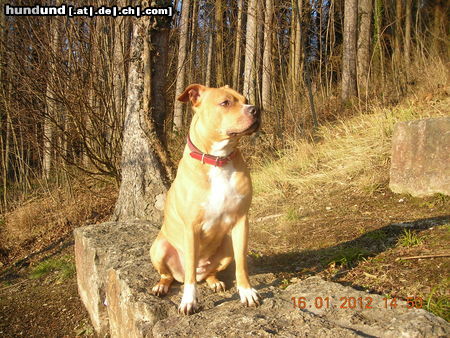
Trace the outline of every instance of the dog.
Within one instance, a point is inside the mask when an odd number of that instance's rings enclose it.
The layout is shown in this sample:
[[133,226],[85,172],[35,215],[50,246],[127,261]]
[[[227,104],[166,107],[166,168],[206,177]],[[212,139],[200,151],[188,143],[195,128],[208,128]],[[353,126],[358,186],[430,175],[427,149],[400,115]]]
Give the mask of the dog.
[[152,263],[160,275],[160,280],[152,289],[152,293],[158,296],[163,296],[167,293],[174,279],[184,284],[183,296],[178,309],[179,313],[188,315],[198,311],[197,290],[197,282],[205,280],[210,288],[216,292],[225,291],[225,284],[217,278],[217,273],[225,269],[234,259],[236,267],[236,284],[242,303],[248,306],[259,306],[261,297],[250,285],[246,258],[248,247],[248,212],[252,197],[252,187],[249,171],[237,146],[242,136],[249,135],[257,131],[261,124],[261,112],[256,106],[247,104],[245,97],[229,87],[211,88],[198,84],[190,84],[177,99],[183,103],[191,102],[194,112],[184,152],[177,171],[176,177],[168,192],[165,204],[163,225],[150,250]]

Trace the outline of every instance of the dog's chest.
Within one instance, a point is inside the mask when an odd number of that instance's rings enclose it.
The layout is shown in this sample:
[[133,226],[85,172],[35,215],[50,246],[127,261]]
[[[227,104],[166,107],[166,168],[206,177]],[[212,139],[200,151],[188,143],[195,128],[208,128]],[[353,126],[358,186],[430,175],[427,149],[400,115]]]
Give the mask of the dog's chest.
[[204,204],[205,212],[205,218],[202,227],[202,231],[207,231],[216,226],[231,226],[236,221],[235,216],[243,197],[237,190],[236,183],[236,171],[231,163],[221,167],[212,167],[208,173],[210,184],[210,191],[206,201]]

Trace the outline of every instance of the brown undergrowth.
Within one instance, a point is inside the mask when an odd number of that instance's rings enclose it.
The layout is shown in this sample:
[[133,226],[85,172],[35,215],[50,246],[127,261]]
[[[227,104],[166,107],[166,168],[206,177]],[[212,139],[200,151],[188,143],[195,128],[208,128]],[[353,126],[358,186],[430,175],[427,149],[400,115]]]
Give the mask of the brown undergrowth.
[[38,253],[47,251],[58,243],[72,240],[72,232],[75,227],[97,223],[107,219],[112,212],[117,193],[115,185],[110,182],[99,181],[85,176],[81,182],[80,178],[62,187],[49,187],[47,191],[31,198],[4,215],[0,227],[0,259],[2,264],[7,265]]

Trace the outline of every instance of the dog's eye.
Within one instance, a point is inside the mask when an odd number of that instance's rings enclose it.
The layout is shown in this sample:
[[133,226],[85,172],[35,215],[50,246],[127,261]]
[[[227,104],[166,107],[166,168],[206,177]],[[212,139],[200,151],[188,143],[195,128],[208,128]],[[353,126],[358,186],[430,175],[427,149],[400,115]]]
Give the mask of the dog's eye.
[[231,101],[230,100],[226,100],[220,103],[220,105],[224,107],[227,107],[231,105]]

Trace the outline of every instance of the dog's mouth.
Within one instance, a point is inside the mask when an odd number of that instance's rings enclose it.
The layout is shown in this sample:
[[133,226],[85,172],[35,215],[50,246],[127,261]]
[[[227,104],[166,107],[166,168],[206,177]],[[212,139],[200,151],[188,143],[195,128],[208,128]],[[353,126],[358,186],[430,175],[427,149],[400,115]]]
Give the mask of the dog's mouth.
[[245,129],[240,131],[233,130],[227,131],[227,135],[232,137],[239,136],[249,135],[257,131],[259,128],[261,124],[261,120],[258,118],[256,119],[255,119],[251,125]]

